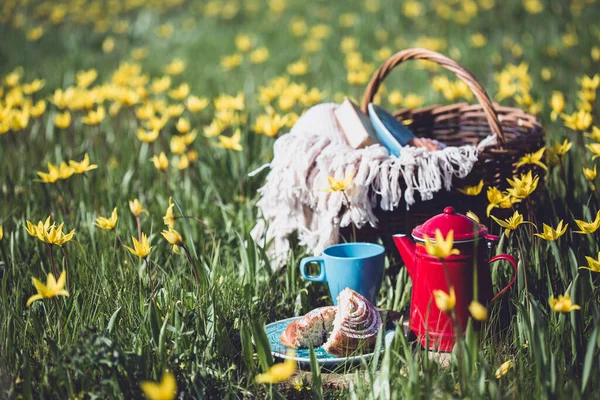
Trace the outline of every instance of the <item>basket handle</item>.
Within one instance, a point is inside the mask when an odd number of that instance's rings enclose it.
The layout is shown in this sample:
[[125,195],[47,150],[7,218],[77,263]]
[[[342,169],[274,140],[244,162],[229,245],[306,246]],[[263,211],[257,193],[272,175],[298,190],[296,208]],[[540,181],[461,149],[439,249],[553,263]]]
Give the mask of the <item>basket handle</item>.
[[435,62],[453,73],[469,87],[481,105],[492,132],[497,134],[501,149],[506,141],[498,117],[491,100],[483,87],[469,71],[451,59],[439,53],[429,50],[421,48],[404,49],[387,59],[373,75],[365,91],[361,107],[361,109],[364,113],[368,113],[368,105],[373,99],[385,77],[397,66],[405,61],[412,60],[427,60]]

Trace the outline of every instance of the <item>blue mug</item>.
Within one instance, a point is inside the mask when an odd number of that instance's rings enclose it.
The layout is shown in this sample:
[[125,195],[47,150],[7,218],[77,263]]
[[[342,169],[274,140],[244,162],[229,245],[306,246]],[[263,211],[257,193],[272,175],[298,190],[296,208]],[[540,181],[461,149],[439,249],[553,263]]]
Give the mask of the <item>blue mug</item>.
[[[338,294],[343,290],[348,287],[366,297],[372,304],[376,305],[377,298],[382,282],[384,270],[384,249],[381,245],[370,243],[345,243],[331,246],[325,249],[322,256],[314,257],[307,257],[301,260],[300,271],[304,279],[315,282],[324,282],[328,284],[331,297],[336,306]],[[320,263],[320,272],[316,275],[307,275],[306,265],[310,263]]]

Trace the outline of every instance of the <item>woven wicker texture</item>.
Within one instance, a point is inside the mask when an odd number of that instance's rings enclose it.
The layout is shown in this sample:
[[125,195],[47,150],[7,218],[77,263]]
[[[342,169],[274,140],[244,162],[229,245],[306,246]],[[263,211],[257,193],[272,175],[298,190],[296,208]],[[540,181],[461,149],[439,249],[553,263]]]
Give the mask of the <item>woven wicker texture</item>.
[[[367,112],[367,106],[372,101],[385,77],[397,66],[408,60],[427,60],[432,61],[451,71],[471,89],[479,104],[472,105],[463,103],[441,106],[436,105],[417,109],[402,109],[393,114],[400,120],[410,119],[414,121],[408,126],[416,136],[436,139],[450,146],[475,145],[494,132],[498,135],[497,145],[487,148],[479,153],[479,158],[472,171],[464,180],[454,180],[453,187],[459,188],[465,185],[476,185],[482,178],[486,187],[491,186],[506,187],[506,179],[518,173],[516,163],[524,154],[534,152],[545,145],[543,128],[535,117],[517,108],[501,106],[493,103],[482,86],[471,73],[454,61],[443,55],[429,50],[416,48],[400,51],[392,56],[375,72],[366,89],[361,106],[362,112]],[[406,211],[406,206],[401,204],[398,210],[391,212],[378,211],[379,224],[377,229],[368,228],[360,229],[357,240],[372,240],[377,236],[384,238],[394,233],[409,232],[415,226],[442,211],[444,207],[451,205],[461,212],[472,210],[483,218],[487,204],[485,192],[476,197],[464,195],[454,190],[450,192],[443,190],[436,194],[431,201],[418,201]],[[540,175],[540,187],[543,183],[544,169],[533,168],[535,174]],[[348,238],[349,230],[343,230],[342,234]],[[405,186],[401,177],[401,186]]]

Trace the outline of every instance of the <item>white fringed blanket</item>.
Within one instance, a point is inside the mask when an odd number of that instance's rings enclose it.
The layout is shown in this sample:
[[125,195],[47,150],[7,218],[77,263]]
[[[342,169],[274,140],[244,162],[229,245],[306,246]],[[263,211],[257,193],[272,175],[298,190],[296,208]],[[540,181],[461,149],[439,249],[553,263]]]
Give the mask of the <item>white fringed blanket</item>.
[[[392,210],[398,206],[403,196],[408,206],[415,203],[415,191],[419,192],[421,200],[429,200],[443,187],[447,190],[451,189],[453,175],[462,178],[468,175],[477,159],[479,150],[496,143],[496,135],[490,136],[476,146],[447,147],[438,151],[429,152],[423,148],[403,147],[400,157],[391,157],[386,149],[380,144],[357,150],[349,147],[333,113],[338,104],[326,103],[312,107],[300,117],[290,132],[279,137],[274,145],[274,156],[273,161],[250,174],[254,175],[267,166],[271,169],[265,184],[259,191],[262,197],[258,202],[258,222],[250,234],[260,246],[267,246],[267,254],[271,260],[273,268],[279,268],[286,262],[290,249],[289,236],[297,230],[300,243],[317,256],[328,246],[338,242],[339,228],[353,223],[359,228],[368,223],[375,227],[378,222],[373,209],[378,206],[385,210]],[[351,187],[345,191],[349,204],[341,192],[327,193],[320,190],[328,187],[328,175],[342,180],[351,173],[355,174]],[[403,194],[399,179],[404,179],[406,186]],[[380,196],[379,205],[375,194]]]

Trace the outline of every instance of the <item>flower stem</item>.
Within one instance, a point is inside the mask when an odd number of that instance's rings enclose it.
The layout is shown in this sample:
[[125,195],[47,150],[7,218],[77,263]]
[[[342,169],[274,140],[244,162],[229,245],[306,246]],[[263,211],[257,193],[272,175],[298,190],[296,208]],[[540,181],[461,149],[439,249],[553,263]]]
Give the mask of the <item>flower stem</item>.
[[196,269],[196,265],[189,252],[186,246],[182,244],[181,246],[184,250],[189,261],[191,265],[193,274],[197,284],[200,289],[200,283],[198,275]]
[[141,223],[139,215],[136,216],[136,220],[138,235],[138,240],[141,241]]
[[61,248],[63,252],[63,257],[65,265],[66,277],[67,291],[71,290],[70,289],[70,280],[69,267],[67,255],[66,250],[64,247],[61,247]]
[[55,275],[55,279],[59,279],[59,275],[56,268],[53,254],[52,245],[50,245],[48,244],[47,246],[51,263],[52,270],[54,275]]
[[144,259],[146,263],[149,280],[151,291],[151,299],[154,305],[155,307],[156,305],[155,296],[155,292],[154,283],[152,277],[150,264],[147,258]]

